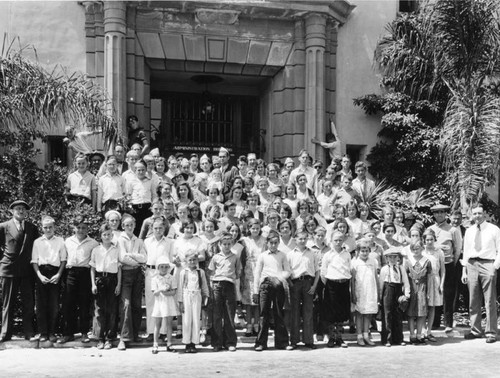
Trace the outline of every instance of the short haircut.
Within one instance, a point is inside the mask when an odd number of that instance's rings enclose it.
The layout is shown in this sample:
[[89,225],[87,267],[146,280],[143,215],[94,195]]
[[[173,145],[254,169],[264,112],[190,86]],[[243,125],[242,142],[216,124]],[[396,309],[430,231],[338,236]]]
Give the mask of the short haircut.
[[[78,225],[83,224],[87,225],[90,223],[81,215],[77,215],[71,222],[74,227],[77,227]],[[106,216],[109,212],[109,210],[107,214],[106,212]],[[119,214],[118,211],[117,213]],[[120,217],[121,219],[121,216]]]
[[363,161],[360,161],[356,162],[355,166],[355,170],[359,168],[363,168],[365,169],[367,168],[365,163]]
[[127,158],[134,158],[138,159],[139,157],[138,153],[135,151],[131,150],[127,152],[126,157]]
[[389,228],[393,228],[395,232],[396,231],[396,227],[394,223],[390,222],[392,223],[384,223],[382,229],[384,233],[385,233],[385,231]]
[[136,220],[132,215],[125,213],[122,218],[121,221],[122,227],[123,225],[126,221],[131,220],[135,223],[136,223]]
[[227,200],[229,201],[226,201],[223,208],[224,208],[224,212],[227,212],[230,207],[235,206],[235,207],[237,206],[235,202],[231,200]]
[[253,218],[249,220],[248,225],[248,229],[249,229],[254,225],[258,225],[260,229],[259,234],[260,235],[262,233],[261,224],[260,220],[256,219],[257,218]]
[[296,177],[296,180],[295,180],[297,184],[299,183],[299,179],[303,177],[305,177],[307,181],[307,176],[305,174],[301,173],[300,175],[299,173]]
[[246,164],[248,164],[248,160],[246,156],[242,155],[238,157],[237,161],[238,163],[242,162]]
[[50,225],[50,224],[54,225],[55,223],[55,219],[53,217],[45,215],[46,216],[42,216],[41,221],[42,226],[45,225]]
[[278,232],[274,230],[270,230],[266,238],[267,242],[271,241],[273,239],[277,238],[279,241],[280,237],[280,236]]
[[220,237],[219,242],[222,242],[224,240],[228,240],[233,241],[232,235],[229,232],[225,231],[223,232],[222,232]]
[[218,221],[215,219],[211,217],[207,217],[203,223],[202,224],[202,230],[205,231],[205,223],[208,222],[212,223],[214,226],[214,231],[215,231],[219,230]]
[[122,216],[118,211],[114,210],[110,210],[104,214],[106,215],[104,216],[107,221],[114,215],[118,216],[118,219],[121,220]]
[[103,223],[100,227],[99,230],[99,234],[101,234],[105,232],[112,231],[112,230],[111,226],[107,223]]
[[188,217],[188,220],[183,222],[182,223],[180,228],[180,232],[183,233],[184,233],[185,228],[190,225],[192,225],[194,228],[193,234],[197,232],[197,228],[195,223],[193,219],[190,217]]
[[367,239],[363,238],[359,240],[358,240],[356,244],[356,250],[359,251],[360,251],[361,248],[370,248],[370,246],[371,242]]
[[303,236],[308,237],[309,235],[305,230],[301,229],[300,229],[295,233],[295,237]]

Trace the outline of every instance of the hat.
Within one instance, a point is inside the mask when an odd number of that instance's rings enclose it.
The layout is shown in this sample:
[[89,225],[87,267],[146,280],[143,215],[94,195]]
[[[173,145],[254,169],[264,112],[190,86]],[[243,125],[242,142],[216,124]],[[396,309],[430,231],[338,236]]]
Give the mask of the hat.
[[229,155],[229,151],[224,147],[220,147],[219,153],[222,152],[226,154],[228,157]]
[[446,205],[440,204],[438,204],[430,208],[431,212],[444,211],[449,211],[450,209],[450,207]]
[[286,165],[290,163],[294,164],[294,162],[292,158],[288,157],[287,159],[286,157],[285,164]]
[[161,265],[167,265],[170,269],[172,266],[172,264],[167,256],[161,256],[157,258],[156,262],[156,266],[157,268]]
[[16,206],[22,205],[23,206],[27,209],[25,210],[30,210],[30,207],[27,202],[26,202],[22,200],[16,200],[10,204],[9,209],[11,210]]
[[210,162],[210,161],[209,157],[205,154],[200,158],[200,162],[204,160],[206,160]]
[[395,255],[402,256],[401,249],[393,247],[391,247],[385,251],[383,252],[384,256],[390,256]]

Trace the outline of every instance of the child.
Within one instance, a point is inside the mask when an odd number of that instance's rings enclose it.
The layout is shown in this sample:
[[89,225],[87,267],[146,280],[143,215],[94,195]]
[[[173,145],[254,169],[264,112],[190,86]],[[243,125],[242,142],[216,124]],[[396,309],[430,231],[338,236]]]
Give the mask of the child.
[[290,294],[291,300],[291,322],[290,345],[286,350],[295,350],[300,339],[300,329],[302,323],[302,339],[306,347],[311,349],[315,349],[313,337],[313,299],[320,276],[320,272],[318,255],[306,246],[308,239],[308,233],[304,231],[299,231],[296,235],[297,246],[292,251],[287,254],[287,259],[290,266],[291,276]]
[[73,222],[74,235],[65,240],[65,245],[67,253],[67,261],[62,310],[63,314],[63,337],[57,341],[60,345],[74,340],[74,335],[77,331],[81,332],[81,341],[85,343],[89,342],[90,340],[87,334],[90,327],[91,291],[90,268],[89,264],[92,250],[99,245],[97,241],[88,236],[88,225],[81,216],[77,216]]
[[349,225],[351,232],[351,236],[356,240],[360,239],[363,235],[365,230],[364,225],[359,217],[359,210],[357,205],[355,201],[351,201],[346,205],[348,218],[347,216],[346,220]]
[[321,279],[325,287],[325,293],[323,311],[323,317],[329,328],[329,338],[327,346],[332,349],[336,345],[347,349],[347,345],[343,340],[341,334],[343,329],[341,324],[349,319],[350,313],[350,291],[349,293],[351,274],[351,258],[350,253],[343,249],[344,235],[341,231],[335,231],[332,236],[332,249],[324,255],[321,264]]
[[220,194],[220,190],[217,186],[209,185],[208,189],[207,190],[208,199],[200,204],[200,208],[204,216],[208,213],[207,208],[210,205],[214,206],[215,205],[219,206],[223,208],[222,202],[221,204],[218,199]]
[[[152,213],[152,216],[145,219],[143,223],[139,234],[139,238],[143,240],[149,237],[153,234],[152,225],[154,221],[159,218],[163,218],[163,202],[159,199],[155,199],[152,204],[150,209]],[[165,229],[165,235],[167,235],[170,227],[166,226]]]
[[113,234],[112,243],[116,244],[121,234],[121,232],[119,228],[121,221],[121,215],[118,211],[114,210],[109,210],[109,211],[105,213],[105,219],[110,226],[112,230]]
[[260,221],[254,218],[252,218],[248,223],[250,234],[248,237],[244,237],[243,240],[245,248],[241,258],[244,274],[244,278],[242,284],[242,303],[246,306],[247,326],[245,333],[246,338],[253,334],[257,335],[258,331],[259,307],[252,302],[255,287],[253,283],[255,265],[258,257],[266,248],[266,240],[261,234],[261,228]]
[[431,229],[427,229],[423,235],[423,240],[425,244],[425,248],[423,254],[431,261],[432,270],[428,280],[428,302],[427,339],[432,342],[436,342],[436,338],[431,333],[435,315],[435,306],[443,306],[443,295],[445,275],[445,257],[443,251],[435,247],[436,237],[435,232]]
[[320,206],[320,210],[322,215],[327,222],[333,221],[333,213],[332,202],[335,198],[335,193],[333,190],[333,182],[330,180],[325,180],[322,184],[322,193],[316,198]]
[[364,235],[364,239],[368,241],[370,250],[369,257],[370,258],[376,261],[377,265],[377,273],[379,273],[381,268],[384,264],[383,251],[382,247],[375,242],[376,236],[376,232],[370,228],[365,231]]
[[37,276],[36,287],[36,314],[40,336],[38,341],[45,342],[48,338],[53,344],[57,340],[55,336],[55,329],[58,317],[59,303],[59,282],[67,260],[67,254],[63,238],[58,236],[54,236],[55,226],[55,221],[52,217],[46,216],[41,220],[43,235],[35,240],[33,246],[31,263]]
[[136,175],[135,179],[127,180],[127,192],[130,197],[130,203],[134,211],[136,223],[136,228],[134,231],[134,235],[139,236],[140,229],[144,220],[151,215],[151,204],[156,197],[156,192],[153,186],[153,181],[146,176],[146,166],[144,162],[140,161],[135,164],[135,171]]
[[237,207],[236,203],[231,200],[228,200],[224,205],[224,215],[223,217],[219,219],[219,225],[221,230],[227,230],[227,228],[230,224],[235,223],[240,224],[238,223],[242,223],[236,215],[236,211]]
[[122,219],[122,227],[124,231],[118,240],[118,244],[120,251],[119,260],[121,264],[122,274],[122,284],[120,300],[120,318],[122,323],[118,350],[122,351],[126,349],[126,342],[133,340],[139,342],[143,340],[139,337],[139,332],[142,316],[142,293],[144,286],[144,274],[141,267],[147,260],[147,255],[143,241],[135,236],[133,232],[136,227],[136,219],[130,215],[125,214]]
[[410,298],[410,287],[407,274],[405,269],[401,269],[398,262],[402,257],[399,249],[394,248],[390,248],[384,251],[384,256],[387,263],[381,270],[379,277],[379,281],[381,290],[382,320],[382,328],[381,339],[383,344],[388,347],[392,345],[406,345],[403,338],[402,313],[399,308],[399,299],[403,294],[406,298]]
[[[313,322],[314,332],[316,335],[317,341],[323,341],[324,335],[328,332],[324,328],[324,322],[322,316],[322,312],[324,297],[324,286],[322,281],[318,279],[318,284],[316,288],[316,293],[313,302]],[[307,246],[316,254],[321,268],[321,263],[323,256],[331,249],[325,242],[326,230],[323,226],[318,226],[314,232],[314,238],[308,242]]]
[[352,276],[351,286],[351,292],[352,302],[355,306],[356,312],[356,328],[358,332],[357,339],[358,345],[363,346],[367,344],[371,346],[375,345],[369,336],[369,330],[371,323],[371,317],[378,312],[379,293],[377,272],[378,266],[376,261],[370,257],[370,246],[371,242],[367,239],[361,239],[357,245],[357,258],[353,260],[351,272]]
[[[411,252],[404,262],[404,268],[407,272],[410,284],[410,299],[407,312],[410,335],[410,344],[425,344],[425,339],[422,332],[427,315],[427,286],[428,276],[432,271],[432,267],[429,259],[422,254],[423,248],[421,240],[410,244]],[[415,327],[416,329],[416,337],[415,334]]]
[[200,321],[202,304],[206,303],[209,293],[205,275],[201,269],[197,268],[198,264],[198,256],[196,251],[188,250],[186,253],[187,267],[181,271],[178,283],[178,289],[177,298],[180,312],[182,313],[182,326],[183,332],[182,341],[186,346],[186,353],[197,353],[195,345],[199,343],[200,337]]
[[68,175],[67,182],[67,193],[66,195],[67,201],[74,201],[79,203],[83,203],[91,205],[95,207],[96,203],[96,194],[97,188],[95,176],[91,174],[88,170],[89,161],[86,155],[80,153],[75,157],[75,161],[77,170]]
[[240,260],[231,250],[233,243],[233,238],[229,232],[223,232],[220,238],[219,245],[221,251],[213,256],[208,267],[209,270],[213,272],[212,279],[212,285],[214,293],[214,309],[213,313],[214,321],[214,330],[212,343],[216,352],[220,351],[222,347],[226,348],[230,351],[236,351],[237,338],[235,329],[234,320],[236,309],[236,295],[235,284],[239,277],[240,269]]
[[[152,313],[154,304],[154,296],[151,287],[152,279],[157,273],[157,261],[159,258],[165,256],[171,263],[173,260],[173,241],[164,236],[166,222],[161,217],[154,220],[151,226],[153,234],[144,241],[144,245],[147,255],[145,277],[145,294],[146,316],[146,328],[148,335],[148,341],[153,341],[153,336],[155,321],[152,317]],[[165,324],[161,330],[165,331]]]
[[[176,350],[172,348],[172,324],[173,316],[177,316],[177,305],[175,299],[177,288],[177,283],[174,277],[171,273],[173,266],[166,255],[161,255],[156,261],[157,274],[152,277],[151,282],[151,288],[154,298],[154,304],[152,310],[151,316],[154,320],[154,333],[152,353],[157,355],[158,351],[158,345],[160,330],[162,326],[162,322],[166,322],[166,335],[167,345],[166,350],[169,352],[175,352]],[[158,221],[154,223],[159,224]]]
[[280,219],[279,215],[277,211],[273,209],[268,210],[267,219],[267,225],[262,228],[262,236],[266,238],[271,230],[278,231],[278,224],[280,220]]
[[177,239],[182,236],[182,232],[179,230],[182,228],[182,224],[186,222],[191,218],[190,216],[189,205],[184,204],[180,204],[177,210],[177,218],[178,218],[171,226],[168,233],[167,237],[171,239]]
[[268,250],[259,255],[255,266],[253,303],[260,304],[260,312],[259,331],[255,343],[255,351],[262,351],[267,348],[268,335],[271,319],[274,319],[274,329],[275,333],[274,337],[276,349],[284,349],[288,347],[289,339],[284,319],[285,289],[288,285],[287,280],[290,275],[290,268],[285,254],[277,249],[280,242],[280,238],[278,232],[271,230],[267,238]]
[[104,175],[100,177],[98,181],[97,204],[97,211],[105,213],[110,210],[123,210],[120,202],[124,199],[126,190],[125,184],[125,180],[119,173],[117,169],[118,162],[115,156],[111,155],[107,159],[106,165],[107,171]]
[[91,258],[89,264],[91,267],[91,274],[92,292],[95,296],[95,315],[97,328],[95,332],[98,337],[99,341],[97,345],[97,349],[112,349],[112,335],[116,320],[117,296],[120,295],[121,285],[121,267],[119,261],[119,250],[117,246],[112,243],[113,233],[111,227],[107,224],[103,224],[100,229],[101,244],[92,250]]

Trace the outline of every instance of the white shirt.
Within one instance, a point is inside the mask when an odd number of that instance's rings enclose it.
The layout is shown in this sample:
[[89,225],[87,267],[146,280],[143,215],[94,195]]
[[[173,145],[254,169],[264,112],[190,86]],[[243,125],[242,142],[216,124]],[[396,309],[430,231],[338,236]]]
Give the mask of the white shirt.
[[54,236],[49,239],[44,235],[35,240],[33,246],[31,263],[35,263],[39,265],[51,265],[56,267],[60,266],[62,261],[67,261],[67,254],[66,249],[63,238],[58,236]]
[[131,198],[130,202],[134,205],[135,204],[151,203],[156,196],[156,193],[154,193],[153,181],[147,177],[141,180],[137,178],[127,181],[127,192]]
[[296,181],[296,177],[301,174],[305,175],[307,179],[307,187],[312,190],[314,189],[314,185],[316,181],[317,175],[317,171],[313,168],[308,166],[304,168],[300,166],[291,171],[290,175],[289,182],[295,185],[297,184]]
[[138,238],[134,234],[131,238],[123,231],[118,239],[119,255],[119,260],[125,270],[126,267],[133,268],[140,266],[140,264],[146,263],[147,258],[147,254],[144,246],[144,242]]
[[118,175],[111,175],[107,173],[99,178],[98,185],[98,193],[102,204],[109,200],[118,200],[125,196],[125,180],[122,176]]
[[275,253],[271,253],[268,249],[266,251],[260,254],[257,259],[254,274],[254,292],[259,293],[260,284],[268,277],[274,277],[285,281],[290,275],[290,268],[286,254],[279,250]]
[[92,250],[100,244],[97,241],[87,236],[84,240],[80,241],[79,242],[78,238],[74,235],[65,240],[64,244],[66,248],[67,254],[67,268],[76,267],[89,267]]
[[83,196],[91,200],[91,192],[96,189],[96,181],[95,176],[88,171],[87,171],[82,175],[80,172],[76,171],[69,175],[67,181],[69,185],[70,190],[70,194],[73,195]]
[[292,251],[287,254],[287,259],[290,266],[291,274],[291,279],[296,279],[302,276],[307,275],[314,277],[316,273],[319,269],[319,262],[317,254],[310,249],[306,247],[306,249],[301,252],[297,246]]
[[466,230],[464,238],[464,246],[463,261],[462,265],[465,266],[470,258],[477,258],[490,260],[494,260],[494,265],[497,270],[500,266],[500,253],[498,253],[500,246],[500,230],[497,226],[485,221],[480,224],[480,248],[478,251],[476,243],[476,235],[479,231],[477,225],[473,225]]
[[323,257],[321,264],[321,278],[330,280],[349,279],[351,278],[351,258],[350,253],[344,250],[339,253],[334,250],[329,250]]
[[147,257],[146,264],[148,265],[155,266],[157,261],[158,257],[162,256],[166,256],[168,258],[169,262],[173,262],[173,240],[163,237],[158,241],[154,235],[145,239],[144,244],[147,253]]
[[97,272],[106,273],[117,273],[120,265],[119,260],[119,249],[117,245],[113,244],[107,249],[101,244],[92,250],[91,258],[89,264],[92,268],[93,266]]

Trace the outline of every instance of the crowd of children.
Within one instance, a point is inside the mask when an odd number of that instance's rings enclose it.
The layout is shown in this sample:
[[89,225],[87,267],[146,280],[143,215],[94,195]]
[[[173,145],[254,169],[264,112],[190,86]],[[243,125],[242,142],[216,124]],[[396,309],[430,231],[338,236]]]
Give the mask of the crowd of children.
[[[95,176],[88,171],[88,158],[80,153],[75,158],[76,170],[68,176],[67,200],[92,204],[107,219],[100,229],[100,243],[88,236],[88,224],[81,217],[74,220],[74,235],[64,240],[54,234],[54,219],[46,215],[41,221],[43,235],[34,241],[31,263],[36,274],[36,313],[40,340],[65,343],[74,339],[76,333],[82,333],[82,342],[88,342],[91,327],[101,349],[110,349],[114,338],[119,337],[118,350],[125,350],[129,341],[140,341],[143,294],[146,307],[146,329],[156,355],[163,334],[167,350],[172,352],[173,320],[177,320],[176,337],[182,338],[186,353],[196,353],[196,345],[210,341],[214,351],[235,351],[237,346],[236,323],[245,318],[245,336],[256,336],[255,351],[267,350],[269,329],[274,328],[274,348],[292,350],[302,345],[313,350],[327,335],[327,347],[348,347],[343,338],[344,326],[357,333],[357,344],[374,346],[371,332],[377,329],[375,319],[381,320],[381,337],[383,345],[404,345],[402,321],[408,317],[411,344],[437,341],[432,333],[436,307],[443,305],[443,287],[445,278],[444,255],[436,241],[435,233],[418,222],[411,226],[403,223],[403,212],[386,207],[381,220],[377,220],[362,199],[376,184],[366,176],[366,164],[356,162],[354,181],[348,156],[333,161],[324,172],[322,161],[312,161],[306,150],[299,153],[299,165],[289,158],[282,167],[278,161],[268,164],[251,153],[237,158],[237,166],[229,166],[229,152],[222,147],[218,156],[171,156],[165,160],[156,149],[144,156],[135,148],[126,153],[127,170],[117,170],[117,156],[108,156],[104,167]],[[59,309],[59,283],[65,279],[62,307],[62,336],[56,341],[56,325]],[[89,316],[94,308],[94,322]]]

